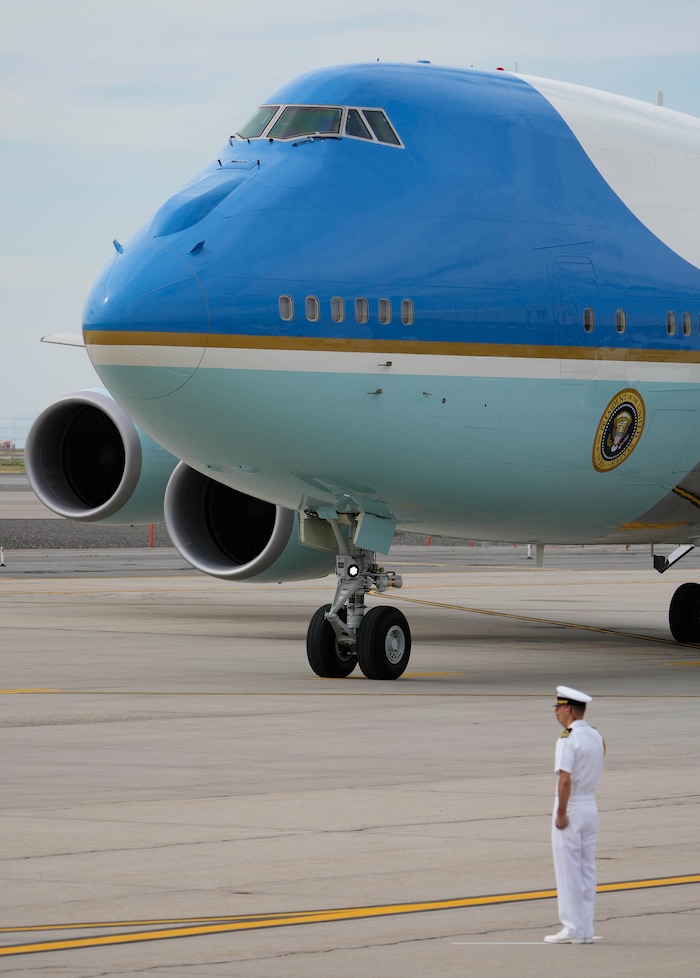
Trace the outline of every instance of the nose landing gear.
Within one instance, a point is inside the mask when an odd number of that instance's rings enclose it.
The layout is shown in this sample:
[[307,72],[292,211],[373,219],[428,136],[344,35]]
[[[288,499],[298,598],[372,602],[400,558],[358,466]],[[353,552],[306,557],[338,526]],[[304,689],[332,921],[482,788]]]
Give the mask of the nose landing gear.
[[410,657],[411,635],[407,620],[401,611],[391,606],[381,606],[365,611],[364,598],[369,591],[384,592],[390,587],[402,587],[401,576],[377,566],[374,552],[346,545],[343,535],[335,533],[342,550],[336,558],[337,587],[334,602],[318,609],[312,617],[307,634],[307,657],[312,669],[318,675],[327,678],[341,678],[350,675],[357,663],[367,679],[391,680],[400,677],[406,669]]

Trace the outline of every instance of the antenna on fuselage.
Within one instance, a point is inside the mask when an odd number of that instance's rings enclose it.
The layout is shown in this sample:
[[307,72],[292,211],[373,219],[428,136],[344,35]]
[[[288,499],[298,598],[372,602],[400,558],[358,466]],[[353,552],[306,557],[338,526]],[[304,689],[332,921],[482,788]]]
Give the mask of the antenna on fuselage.
[[657,106],[664,106],[664,94],[662,90],[658,90],[657,93],[657,103],[656,101]]

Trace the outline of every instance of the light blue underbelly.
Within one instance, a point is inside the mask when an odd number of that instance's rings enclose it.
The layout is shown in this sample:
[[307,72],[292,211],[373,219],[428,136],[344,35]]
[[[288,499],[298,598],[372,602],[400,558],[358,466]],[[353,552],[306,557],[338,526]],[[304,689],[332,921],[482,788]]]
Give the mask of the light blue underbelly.
[[[633,384],[646,406],[646,421],[637,446],[623,462],[608,472],[597,472],[593,464],[594,441],[606,405],[626,384],[619,381],[558,380],[251,370],[200,368],[169,396],[145,400],[137,395],[149,389],[149,367],[99,366],[100,375],[133,419],[169,450],[190,465],[242,491],[297,510],[331,506],[345,512],[364,510],[395,519],[400,526],[432,533],[498,541],[597,542],[620,538],[620,531],[668,494],[700,459],[696,386],[647,383]],[[680,534],[670,527],[666,538],[674,542]],[[657,528],[652,539],[663,539]]]

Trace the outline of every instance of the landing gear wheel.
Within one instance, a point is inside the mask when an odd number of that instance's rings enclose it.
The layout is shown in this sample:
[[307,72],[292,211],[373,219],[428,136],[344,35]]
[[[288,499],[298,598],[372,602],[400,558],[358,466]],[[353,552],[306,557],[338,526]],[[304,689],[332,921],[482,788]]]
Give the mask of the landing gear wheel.
[[672,635],[680,643],[700,643],[700,585],[695,583],[687,583],[680,586],[675,592],[672,598],[669,609],[669,624]]
[[362,672],[368,679],[391,680],[396,679],[402,675],[406,668],[410,657],[411,641],[410,630],[405,616],[399,610],[389,606],[373,607],[366,612],[357,636],[357,658]]
[[[353,671],[357,663],[356,655],[338,646],[336,633],[325,617],[332,605],[326,604],[317,610],[311,619],[307,633],[307,657],[312,670],[318,675],[325,678],[345,678]],[[339,617],[345,621],[345,609],[340,609]]]

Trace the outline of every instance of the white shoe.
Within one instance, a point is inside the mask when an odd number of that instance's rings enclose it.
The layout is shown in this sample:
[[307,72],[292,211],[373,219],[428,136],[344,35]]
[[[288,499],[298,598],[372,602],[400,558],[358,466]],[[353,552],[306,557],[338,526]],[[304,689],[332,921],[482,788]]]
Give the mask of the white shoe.
[[544,941],[548,943],[561,944],[577,944],[592,943],[593,938],[581,938],[571,936],[566,928],[564,928],[556,934],[544,936]]

